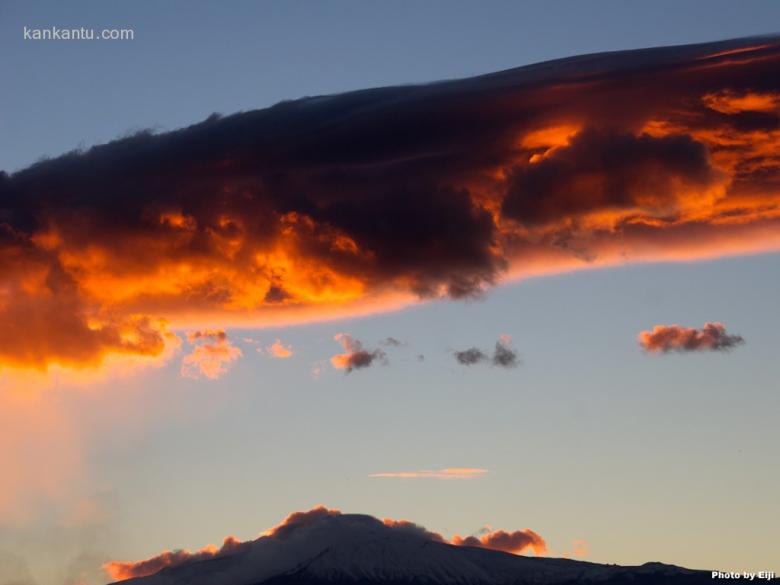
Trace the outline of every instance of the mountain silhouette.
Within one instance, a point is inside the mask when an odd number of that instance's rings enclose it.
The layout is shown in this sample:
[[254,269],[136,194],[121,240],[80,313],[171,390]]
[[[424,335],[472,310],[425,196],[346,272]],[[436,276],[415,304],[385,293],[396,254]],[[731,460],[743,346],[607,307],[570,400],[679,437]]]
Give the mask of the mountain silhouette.
[[608,565],[568,559],[524,556],[483,548],[454,545],[431,538],[432,534],[412,524],[403,529],[389,525],[371,516],[356,514],[337,514],[319,517],[310,522],[288,526],[242,545],[234,551],[205,560],[194,560],[175,567],[166,568],[153,575],[122,581],[123,585],[525,585],[563,585],[579,583],[650,585],[692,585],[712,582],[711,573],[658,563],[649,563],[639,566]]

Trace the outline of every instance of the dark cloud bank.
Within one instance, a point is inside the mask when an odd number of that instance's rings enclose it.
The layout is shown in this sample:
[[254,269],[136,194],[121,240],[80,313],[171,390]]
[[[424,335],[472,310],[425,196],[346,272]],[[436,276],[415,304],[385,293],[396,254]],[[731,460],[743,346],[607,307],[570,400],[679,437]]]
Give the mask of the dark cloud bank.
[[459,81],[366,90],[281,103],[267,109],[211,118],[192,126],[164,134],[146,132],[33,165],[14,174],[0,174],[0,366],[44,369],[52,364],[79,367],[99,365],[108,354],[159,357],[171,342],[167,322],[183,319],[202,327],[222,318],[233,323],[293,322],[392,306],[396,298],[473,297],[503,277],[577,268],[584,262],[712,256],[742,250],[775,249],[780,243],[780,110],[780,44],[772,37],[677,48],[654,49],[567,59]]

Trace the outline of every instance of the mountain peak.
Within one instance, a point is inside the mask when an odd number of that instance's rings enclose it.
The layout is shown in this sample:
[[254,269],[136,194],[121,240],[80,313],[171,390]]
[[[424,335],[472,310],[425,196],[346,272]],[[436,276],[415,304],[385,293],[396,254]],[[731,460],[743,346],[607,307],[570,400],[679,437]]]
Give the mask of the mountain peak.
[[529,583],[553,585],[586,582],[608,585],[631,582],[636,584],[709,582],[709,573],[693,571],[659,563],[648,563],[639,567],[624,567],[564,559],[525,556],[473,546],[457,546],[447,542],[439,535],[409,521],[380,520],[365,514],[343,514],[336,510],[320,507],[306,512],[297,512],[256,540],[243,543],[227,540],[222,549],[205,557],[195,555],[176,566],[169,566],[152,575],[123,581],[124,585],[359,585],[517,585]]

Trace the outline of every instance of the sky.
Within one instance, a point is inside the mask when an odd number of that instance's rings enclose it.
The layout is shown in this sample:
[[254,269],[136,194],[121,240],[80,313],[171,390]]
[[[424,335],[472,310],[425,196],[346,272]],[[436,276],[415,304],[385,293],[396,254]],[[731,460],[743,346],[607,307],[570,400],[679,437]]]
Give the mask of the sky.
[[[124,144],[141,162],[134,173],[116,170],[125,152],[76,156],[74,174],[51,166],[29,173],[0,193],[10,201],[10,226],[26,234],[28,217],[13,207],[26,196],[43,197],[50,222],[28,237],[42,257],[60,249],[59,263],[82,292],[75,296],[53,284],[59,272],[40,272],[40,256],[3,256],[0,316],[30,342],[0,340],[0,434],[4,472],[0,485],[0,584],[104,583],[103,562],[148,558],[167,548],[201,548],[228,535],[250,540],[292,512],[322,504],[349,512],[412,520],[445,535],[477,533],[481,528],[532,529],[546,540],[549,554],[573,554],[575,542],[586,541],[588,561],[630,564],[656,560],[697,568],[776,570],[780,437],[774,418],[780,406],[776,299],[780,291],[777,223],[761,223],[777,194],[776,167],[762,167],[728,183],[738,164],[724,154],[711,165],[698,158],[712,119],[686,103],[688,116],[645,127],[648,138],[584,130],[570,120],[607,114],[553,94],[540,118],[558,133],[537,153],[553,173],[576,169],[582,149],[626,149],[666,177],[682,220],[707,224],[713,232],[666,232],[646,237],[626,229],[623,243],[640,262],[625,263],[598,235],[605,230],[600,199],[575,219],[592,225],[582,251],[579,232],[559,245],[569,256],[547,256],[534,247],[511,248],[515,232],[500,232],[513,279],[507,279],[474,218],[454,206],[443,221],[416,225],[423,234],[456,221],[462,233],[434,232],[466,259],[453,263],[432,245],[421,258],[387,249],[350,213],[326,216],[343,231],[332,231],[279,209],[279,233],[299,237],[300,256],[285,259],[296,270],[324,264],[331,288],[272,275],[262,282],[276,290],[268,304],[302,296],[307,307],[249,314],[205,293],[170,298],[158,280],[140,280],[143,292],[130,285],[160,258],[176,266],[164,237],[147,239],[128,193],[116,191],[116,210],[97,199],[120,178],[151,194],[166,166],[232,136],[230,124],[272,124],[247,118],[217,120],[169,145],[139,136]],[[454,79],[585,53],[700,42],[776,32],[780,8],[775,2],[677,2],[631,5],[621,2],[231,3],[46,3],[0,2],[0,74],[7,80],[0,98],[0,168],[11,174],[37,161],[150,129],[159,134],[202,121],[213,113],[247,112],[285,100],[365,88]],[[549,176],[521,169],[511,175],[513,203],[501,206],[503,216],[535,219],[530,232],[560,236],[557,212],[575,205]],[[212,225],[216,251],[203,264],[223,275],[236,296],[255,291],[237,271],[233,219]],[[25,42],[22,27],[132,27],[133,41]],[[282,168],[302,164],[314,191],[329,183],[300,161],[325,160],[330,150],[295,150],[283,127],[274,143]],[[757,90],[751,94],[706,94],[717,119],[756,108],[753,130],[778,103],[747,106],[737,99],[768,95]],[[207,204],[189,214],[166,199],[159,224],[185,231],[215,209]],[[80,302],[93,311],[103,335],[73,336],[69,310],[83,311]],[[740,199],[724,213],[745,213],[743,222],[727,224],[697,202],[720,201],[737,186]],[[637,191],[631,210],[651,215],[656,201],[628,170],[619,186]],[[485,469],[465,479],[374,477],[382,473]],[[678,95],[673,74],[666,98],[653,90],[635,102],[660,112]],[[374,243],[374,255],[354,264],[338,255],[365,240]],[[540,209],[523,197],[521,189],[535,187],[560,198]],[[517,356],[512,368],[489,363],[497,343]],[[459,364],[455,354],[473,347],[488,357],[472,365]],[[376,97],[380,115],[355,118],[380,132],[385,93]],[[68,215],[74,184],[86,191],[77,216]],[[456,84],[436,98],[450,105],[467,90]],[[44,279],[55,295],[24,296]],[[410,119],[422,94],[406,94]],[[328,102],[315,102],[312,115],[327,117]],[[101,267],[95,249],[111,258],[111,270]],[[222,216],[245,209],[230,201]],[[603,265],[587,260],[591,250],[606,260]],[[767,179],[770,195],[755,195]],[[79,176],[98,177],[82,188]],[[180,183],[197,196],[197,183]],[[317,132],[302,137],[317,146]],[[443,195],[429,195],[439,210]]]

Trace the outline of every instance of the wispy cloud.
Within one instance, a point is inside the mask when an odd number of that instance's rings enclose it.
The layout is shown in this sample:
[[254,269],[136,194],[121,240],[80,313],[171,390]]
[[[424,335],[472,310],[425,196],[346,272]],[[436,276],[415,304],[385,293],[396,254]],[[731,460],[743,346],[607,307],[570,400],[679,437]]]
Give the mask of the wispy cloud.
[[444,468],[437,470],[428,470],[406,471],[386,472],[372,473],[368,477],[377,478],[416,479],[472,479],[482,477],[488,473],[488,469],[476,468]]

